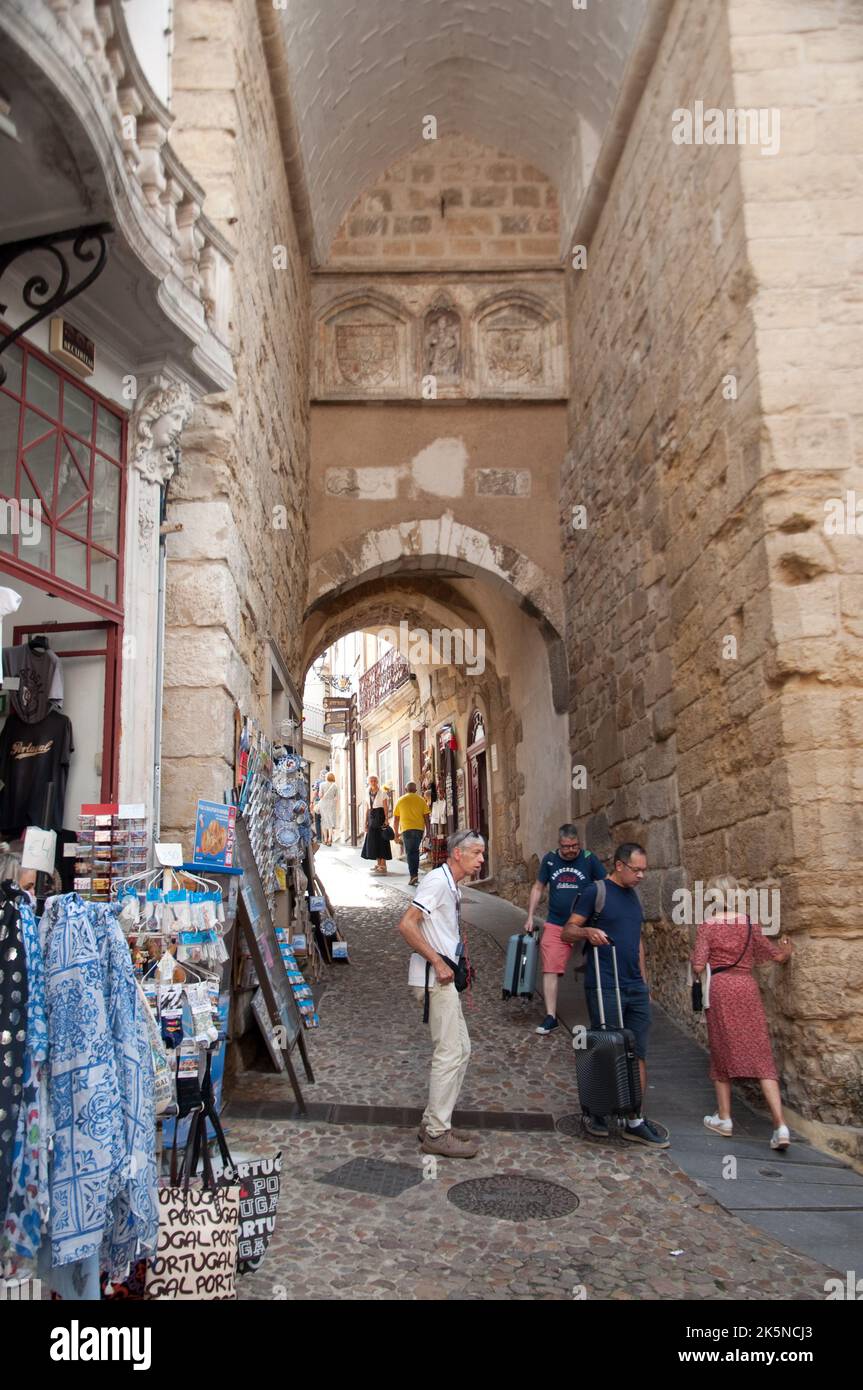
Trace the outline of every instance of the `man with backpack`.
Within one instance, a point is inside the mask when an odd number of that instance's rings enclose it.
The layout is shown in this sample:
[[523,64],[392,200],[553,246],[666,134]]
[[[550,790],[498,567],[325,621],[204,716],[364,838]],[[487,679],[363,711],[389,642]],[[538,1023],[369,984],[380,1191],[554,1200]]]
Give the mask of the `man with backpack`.
[[591,882],[605,878],[605,867],[591,851],[581,849],[578,829],[574,824],[566,823],[559,828],[558,850],[547,853],[541,861],[536,881],[531,890],[525,931],[530,935],[534,932],[533,916],[547,886],[549,897],[547,917],[543,927],[540,948],[543,976],[543,994],[546,1010],[545,1021],[534,1031],[541,1036],[547,1036],[559,1026],[556,1014],[560,978],[565,972],[573,947],[561,941],[562,929],[569,919],[582,892]]
[[[584,889],[560,937],[564,943],[585,942],[586,956],[585,992],[592,1029],[621,1027],[633,1033],[643,1098],[647,1089],[646,1053],[650,1022],[650,997],[642,936],[643,909],[636,890],[647,870],[646,851],[637,843],[623,843],[614,853],[613,871],[600,886],[593,882]],[[627,1140],[658,1149],[670,1147],[666,1129],[636,1113],[629,1115],[621,1135]],[[594,1137],[608,1137],[609,1131],[606,1118],[591,1114],[584,1116],[585,1130]],[[613,946],[616,957],[623,1020],[617,1017]],[[598,947],[600,977],[597,982],[593,947]],[[606,1021],[602,1023],[598,995],[601,988]]]

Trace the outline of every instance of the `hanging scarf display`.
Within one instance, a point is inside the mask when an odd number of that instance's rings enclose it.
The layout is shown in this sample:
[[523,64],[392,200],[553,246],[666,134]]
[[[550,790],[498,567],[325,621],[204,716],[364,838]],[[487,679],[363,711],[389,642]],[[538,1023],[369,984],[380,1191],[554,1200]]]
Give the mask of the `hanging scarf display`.
[[18,1118],[23,1088],[28,990],[24,942],[18,905],[7,896],[0,909],[0,1219],[5,1218],[12,1166],[14,1141],[17,1134]]
[[[36,1259],[48,1218],[48,1160],[46,1127],[48,1115],[46,1064],[48,1052],[44,967],[37,923],[30,903],[19,893],[17,897],[25,954],[28,984],[28,999],[26,1033],[26,1056],[17,1131],[13,1150],[7,1209],[0,1241],[0,1256],[4,1262]],[[3,884],[2,889],[9,897],[15,892],[13,884]]]

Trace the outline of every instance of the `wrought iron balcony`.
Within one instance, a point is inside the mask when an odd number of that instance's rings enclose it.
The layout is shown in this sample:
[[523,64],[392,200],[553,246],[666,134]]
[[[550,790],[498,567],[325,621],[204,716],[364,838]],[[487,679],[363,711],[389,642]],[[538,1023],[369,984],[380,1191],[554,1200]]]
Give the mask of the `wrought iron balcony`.
[[410,680],[410,665],[403,655],[393,648],[382,657],[360,677],[359,688],[358,711],[360,720],[390,695]]

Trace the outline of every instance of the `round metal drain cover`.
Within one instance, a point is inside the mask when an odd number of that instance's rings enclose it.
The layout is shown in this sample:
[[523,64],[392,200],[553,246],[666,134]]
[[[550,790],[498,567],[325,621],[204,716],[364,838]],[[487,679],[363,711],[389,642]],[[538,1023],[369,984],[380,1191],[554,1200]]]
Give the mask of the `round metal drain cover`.
[[560,1132],[568,1136],[575,1137],[580,1137],[584,1134],[583,1123],[583,1116],[579,1112],[562,1116],[555,1122],[555,1128]]
[[447,1194],[448,1199],[461,1210],[481,1216],[521,1221],[528,1219],[546,1220],[562,1218],[579,1207],[579,1198],[567,1188],[552,1182],[515,1175],[501,1175],[495,1177],[463,1181],[450,1188]]
[[555,1123],[555,1129],[566,1136],[583,1139],[591,1143],[618,1144],[622,1142],[620,1138],[619,1126],[616,1122],[609,1126],[609,1137],[600,1139],[588,1134],[584,1127],[584,1117],[580,1112],[562,1116]]

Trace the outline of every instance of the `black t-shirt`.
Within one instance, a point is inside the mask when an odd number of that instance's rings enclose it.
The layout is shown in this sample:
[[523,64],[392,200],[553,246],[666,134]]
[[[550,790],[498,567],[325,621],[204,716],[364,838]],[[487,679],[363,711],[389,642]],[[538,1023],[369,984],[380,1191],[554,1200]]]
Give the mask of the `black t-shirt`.
[[[68,768],[74,747],[71,720],[66,716],[53,711],[36,724],[25,723],[13,714],[9,716],[0,736],[0,778],[3,784],[0,790],[0,831],[5,836],[14,838],[31,825],[60,832],[62,826]],[[46,790],[51,781],[54,785],[53,805],[46,825],[43,819]]]

